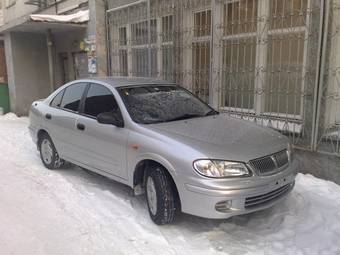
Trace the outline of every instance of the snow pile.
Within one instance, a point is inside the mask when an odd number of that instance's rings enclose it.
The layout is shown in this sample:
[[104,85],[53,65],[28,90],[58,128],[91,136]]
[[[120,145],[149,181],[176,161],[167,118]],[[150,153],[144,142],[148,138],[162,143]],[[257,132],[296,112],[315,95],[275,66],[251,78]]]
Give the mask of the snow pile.
[[18,119],[17,115],[13,113],[8,113],[2,116],[0,116],[0,119],[3,120],[14,120]]
[[47,254],[51,255],[59,254],[268,254],[340,254],[340,187],[334,183],[321,180],[309,175],[298,174],[296,186],[291,195],[281,203],[268,210],[225,220],[209,220],[182,214],[173,225],[158,227],[151,222],[143,198],[134,196],[128,187],[78,168],[55,171],[49,171],[42,166],[37,152],[28,134],[28,118],[17,118],[12,115],[0,117],[0,193],[0,254]]
[[283,203],[269,210],[260,212],[244,217],[236,217],[224,223],[220,224],[213,235],[213,239],[217,246],[231,254],[236,254],[237,251],[246,250],[252,254],[256,253],[263,254],[339,254],[340,248],[338,241],[340,234],[340,210],[340,187],[334,183],[321,180],[309,175],[305,175],[299,174],[297,178],[297,185],[292,195]]

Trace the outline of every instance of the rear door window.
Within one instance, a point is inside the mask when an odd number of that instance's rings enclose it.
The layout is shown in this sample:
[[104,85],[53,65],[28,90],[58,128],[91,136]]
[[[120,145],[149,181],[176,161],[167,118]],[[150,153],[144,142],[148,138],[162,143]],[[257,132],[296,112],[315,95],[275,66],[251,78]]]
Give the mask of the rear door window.
[[62,99],[60,107],[62,108],[76,112],[78,112],[81,99],[87,84],[85,83],[79,83],[71,85],[65,89],[65,92]]
[[96,117],[101,113],[108,112],[119,111],[119,108],[114,96],[110,90],[104,86],[103,85],[95,84],[91,84],[86,97],[85,101],[84,110],[84,114],[85,114],[92,117]]

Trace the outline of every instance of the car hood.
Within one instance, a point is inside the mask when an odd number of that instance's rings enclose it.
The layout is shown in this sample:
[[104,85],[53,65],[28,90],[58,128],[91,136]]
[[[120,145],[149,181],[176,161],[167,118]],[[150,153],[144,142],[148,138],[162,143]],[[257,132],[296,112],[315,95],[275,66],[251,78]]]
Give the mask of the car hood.
[[190,147],[204,155],[205,157],[217,159],[226,159],[247,162],[250,160],[268,155],[287,148],[288,139],[284,136],[277,132],[268,128],[263,127],[251,122],[237,119],[224,114],[217,115],[178,121],[148,125],[147,128],[173,139],[178,142]]

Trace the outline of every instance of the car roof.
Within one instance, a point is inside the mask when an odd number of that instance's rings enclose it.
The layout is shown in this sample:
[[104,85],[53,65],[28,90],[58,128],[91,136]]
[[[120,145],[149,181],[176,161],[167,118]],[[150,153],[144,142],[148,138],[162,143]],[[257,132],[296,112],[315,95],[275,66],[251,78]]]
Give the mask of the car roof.
[[87,78],[86,80],[102,82],[113,87],[136,86],[145,85],[176,85],[172,82],[166,81],[153,78],[133,77],[90,77],[92,78]]

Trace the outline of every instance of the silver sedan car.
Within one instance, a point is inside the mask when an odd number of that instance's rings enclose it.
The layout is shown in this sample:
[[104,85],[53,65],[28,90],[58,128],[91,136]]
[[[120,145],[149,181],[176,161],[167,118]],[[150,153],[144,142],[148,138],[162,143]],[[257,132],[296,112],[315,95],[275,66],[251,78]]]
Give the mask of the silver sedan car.
[[177,212],[182,212],[207,218],[226,218],[267,208],[284,198],[293,188],[297,170],[296,163],[293,159],[291,145],[286,137],[270,129],[220,113],[180,86],[164,81],[140,78],[134,79],[109,77],[73,81],[59,88],[47,98],[33,103],[30,110],[30,133],[39,150],[43,164],[49,169],[62,168],[67,161],[127,185],[134,189],[135,194],[145,194],[150,216],[156,224],[165,224],[173,221]]

